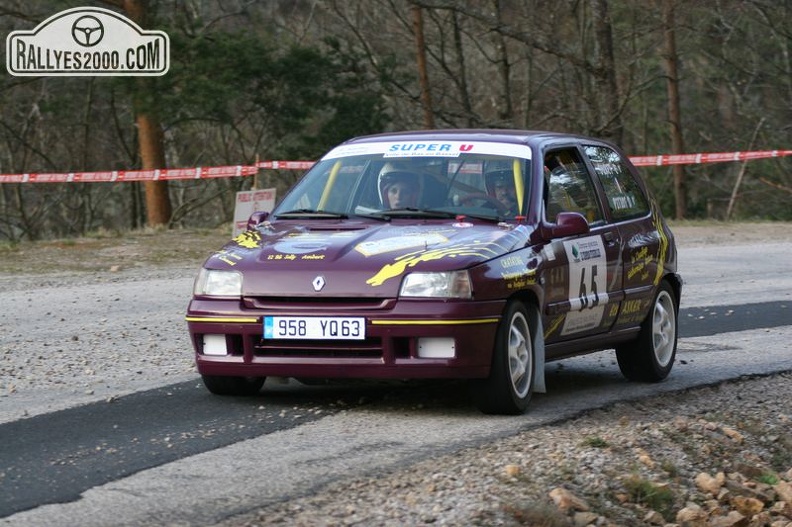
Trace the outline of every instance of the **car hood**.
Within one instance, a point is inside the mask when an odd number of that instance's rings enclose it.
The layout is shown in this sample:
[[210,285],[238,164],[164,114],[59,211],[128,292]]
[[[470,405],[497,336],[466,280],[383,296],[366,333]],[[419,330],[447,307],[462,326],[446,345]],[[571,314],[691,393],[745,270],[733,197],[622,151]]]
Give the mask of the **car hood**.
[[292,221],[266,222],[239,235],[206,261],[205,267],[212,269],[237,270],[243,274],[243,296],[393,297],[397,295],[404,274],[414,271],[439,271],[469,268],[507,253],[528,243],[530,231],[526,226],[458,221],[446,221],[369,223],[362,221],[328,221],[299,223]]

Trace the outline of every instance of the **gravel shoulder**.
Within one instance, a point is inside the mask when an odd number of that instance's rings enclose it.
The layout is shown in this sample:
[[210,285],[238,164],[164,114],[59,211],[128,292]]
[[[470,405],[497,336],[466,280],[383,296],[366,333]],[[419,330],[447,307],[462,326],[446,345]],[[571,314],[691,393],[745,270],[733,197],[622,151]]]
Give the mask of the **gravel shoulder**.
[[553,424],[528,430],[512,437],[425,461],[405,469],[333,484],[314,495],[278,504],[219,523],[216,527],[265,526],[400,526],[407,525],[534,526],[599,525],[614,526],[679,525],[694,526],[739,525],[789,527],[792,522],[792,415],[783,401],[792,401],[792,373],[762,378],[745,379],[630,403],[621,403]]
[[[261,525],[744,525],[792,526],[792,376],[789,372],[766,377],[744,378],[709,387],[660,396],[635,403],[621,403],[548,426],[527,430],[513,437],[428,460],[406,468],[328,486],[316,494],[231,518],[218,526]],[[0,422],[121,395],[142,389],[196,377],[182,318],[194,275],[203,260],[229,238],[230,227],[208,231],[145,231],[123,236],[106,233],[87,239],[0,245]],[[683,223],[672,224],[680,249],[716,245],[792,244],[792,225],[775,223]],[[119,288],[130,288],[140,301],[137,305],[121,306],[114,299]],[[81,312],[69,310],[70,299],[78,295],[93,301]],[[109,333],[118,336],[113,347],[107,346]],[[48,331],[50,340],[39,338]]]
[[[127,233],[99,232],[84,238],[14,243],[0,241],[0,282],[13,287],[12,282],[25,277],[32,283],[53,284],[58,277],[72,277],[90,275],[95,279],[155,274],[177,270],[194,270],[206,258],[231,238],[231,229],[228,225],[213,229],[191,230],[144,230]],[[792,243],[792,224],[775,222],[731,223],[685,221],[670,223],[679,246],[690,247],[733,244],[744,245],[761,242],[770,243]]]

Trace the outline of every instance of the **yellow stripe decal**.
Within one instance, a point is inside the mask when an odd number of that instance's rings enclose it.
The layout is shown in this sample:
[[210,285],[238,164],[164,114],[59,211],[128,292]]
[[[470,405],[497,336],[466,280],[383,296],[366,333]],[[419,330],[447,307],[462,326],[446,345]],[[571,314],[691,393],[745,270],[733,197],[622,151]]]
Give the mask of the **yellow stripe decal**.
[[372,325],[462,325],[485,324],[496,323],[500,320],[497,318],[492,318],[488,319],[466,320],[372,320],[370,321]]
[[188,316],[184,319],[189,322],[196,322],[219,323],[256,323],[260,320],[256,317],[192,317]]
[[[371,325],[471,325],[496,323],[500,320],[497,318],[492,318],[488,319],[468,320],[371,320]],[[219,323],[259,323],[258,318],[207,317],[185,317],[185,321],[194,322]]]
[[523,178],[521,172],[521,160],[515,158],[513,161],[513,171],[515,187],[516,196],[518,201],[518,214],[521,215],[523,214],[523,201],[524,191]]
[[323,211],[326,206],[331,191],[334,187],[342,163],[339,159],[334,165],[332,169],[327,182],[324,189],[318,205],[316,210]]

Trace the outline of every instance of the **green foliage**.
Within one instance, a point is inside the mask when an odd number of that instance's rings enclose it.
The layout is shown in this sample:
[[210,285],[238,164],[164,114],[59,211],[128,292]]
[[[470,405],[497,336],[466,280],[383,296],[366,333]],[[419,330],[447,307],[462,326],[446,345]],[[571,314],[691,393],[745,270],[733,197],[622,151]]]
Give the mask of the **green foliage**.
[[592,436],[584,439],[582,445],[595,448],[606,448],[610,446],[608,442],[604,439],[600,437],[596,436]]
[[168,78],[168,85],[158,91],[160,116],[167,125],[177,127],[200,121],[212,123],[216,126],[231,126],[243,133],[246,126],[275,140],[267,143],[267,156],[306,159],[316,158],[333,145],[352,136],[380,131],[386,122],[381,95],[372,90],[365,71],[334,53],[333,49],[326,53],[316,47],[293,44],[289,46],[273,45],[258,36],[244,33],[214,32],[196,36],[189,36],[177,33],[171,37],[173,62]]
[[248,97],[269,65],[271,51],[263,42],[244,33],[240,34],[216,33],[198,37],[193,37],[176,33],[171,39],[173,60],[169,74],[170,85],[168,92],[162,94],[163,118],[177,123],[180,119],[202,119],[229,122],[233,117],[234,106]]
[[664,486],[660,486],[637,475],[632,475],[624,480],[623,483],[632,502],[644,505],[658,512],[666,519],[672,518],[674,500],[674,496],[670,489]]
[[676,478],[679,474],[679,470],[677,466],[672,462],[668,460],[664,460],[661,465],[661,468],[672,478]]
[[780,479],[777,474],[773,473],[764,473],[757,478],[757,481],[769,485],[775,485],[779,483]]

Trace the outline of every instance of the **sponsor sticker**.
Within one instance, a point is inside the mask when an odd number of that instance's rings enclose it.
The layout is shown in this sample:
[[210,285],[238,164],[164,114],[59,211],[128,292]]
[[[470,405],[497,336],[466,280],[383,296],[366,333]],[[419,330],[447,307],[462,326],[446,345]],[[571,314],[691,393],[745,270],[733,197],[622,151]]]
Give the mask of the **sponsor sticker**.
[[6,66],[9,73],[15,76],[161,76],[168,72],[170,49],[168,35],[162,31],[150,31],[141,29],[137,24],[120,14],[107,9],[95,7],[79,7],[59,12],[45,20],[32,30],[19,30],[11,32],[6,38]]
[[386,158],[437,157],[455,158],[463,154],[487,154],[517,157],[531,160],[531,151],[529,146],[507,143],[488,142],[440,141],[433,142],[427,141],[407,141],[398,142],[378,142],[341,145],[333,149],[322,158],[326,160],[361,155],[379,154]]
[[416,233],[418,234],[401,235],[373,241],[368,241],[357,244],[354,248],[362,254],[367,257],[390,252],[421,248],[443,244],[448,242],[448,238],[438,233]]
[[577,332],[590,330],[599,326],[602,320],[605,306],[609,300],[606,281],[607,269],[607,263],[604,245],[600,236],[591,236],[572,241],[564,242],[564,247],[569,263],[569,301],[571,305],[571,310],[567,315],[561,334],[565,335]]

